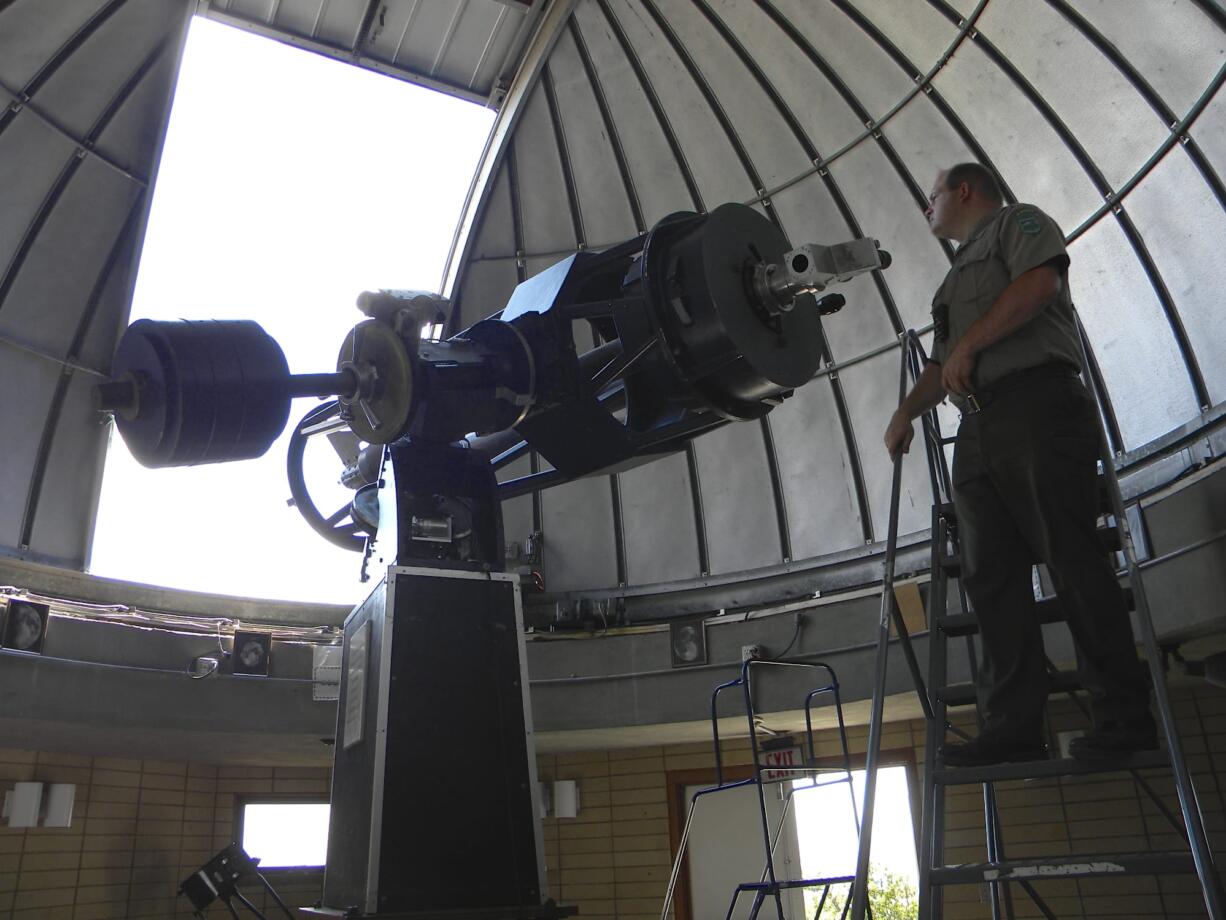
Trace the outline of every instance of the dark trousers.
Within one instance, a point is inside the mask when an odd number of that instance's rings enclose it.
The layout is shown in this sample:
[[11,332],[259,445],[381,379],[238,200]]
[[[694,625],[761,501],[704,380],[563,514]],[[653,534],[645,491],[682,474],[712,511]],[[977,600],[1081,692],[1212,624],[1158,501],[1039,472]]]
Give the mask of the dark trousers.
[[1082,676],[1091,697],[1095,722],[1143,719],[1148,712],[1148,683],[1135,649],[1124,596],[1095,532],[1097,511],[1096,462],[1099,456],[1095,402],[1076,377],[1046,376],[1003,388],[980,412],[964,416],[957,437],[953,474],[954,497],[958,520],[963,583],[979,621],[982,652],[978,692],[979,713],[984,731],[1040,738],[1048,684],[1041,630],[1036,617],[1032,583],[1032,563],[1045,562],[1080,654]]

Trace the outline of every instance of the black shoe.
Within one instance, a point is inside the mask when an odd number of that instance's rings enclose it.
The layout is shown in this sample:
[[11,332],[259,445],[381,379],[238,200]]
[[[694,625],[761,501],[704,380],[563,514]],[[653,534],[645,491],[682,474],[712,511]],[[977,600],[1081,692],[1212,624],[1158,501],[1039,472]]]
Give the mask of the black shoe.
[[939,756],[944,765],[952,767],[983,766],[1001,763],[1043,760],[1048,756],[1046,745],[1040,740],[1022,737],[1004,737],[994,734],[983,734],[966,742],[948,743],[941,746]]
[[1086,761],[1100,761],[1120,758],[1136,752],[1158,750],[1157,726],[1148,714],[1141,718],[1125,721],[1105,721],[1083,736],[1072,740],[1069,745],[1069,753],[1075,759]]

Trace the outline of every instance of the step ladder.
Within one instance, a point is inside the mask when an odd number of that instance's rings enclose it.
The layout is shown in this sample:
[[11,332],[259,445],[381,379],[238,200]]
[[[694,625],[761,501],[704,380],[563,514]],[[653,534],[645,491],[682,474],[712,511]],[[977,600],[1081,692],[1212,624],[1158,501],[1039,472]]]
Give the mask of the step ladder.
[[[923,417],[923,438],[934,498],[928,603],[929,645],[928,691],[916,676],[916,688],[928,701],[919,876],[920,920],[941,919],[944,887],[961,884],[987,884],[993,919],[1014,917],[1014,887],[1030,899],[1044,917],[1056,917],[1035,886],[1042,880],[1196,873],[1209,918],[1226,920],[1226,903],[1206,834],[1201,810],[1175,727],[1163,666],[1164,660],[1156,638],[1113,464],[1104,462],[1100,482],[1100,541],[1105,552],[1122,552],[1129,577],[1128,601],[1136,614],[1165,748],[1104,762],[1082,762],[1068,758],[977,767],[945,768],[938,760],[938,751],[948,733],[967,737],[946,718],[950,707],[974,705],[976,662],[974,639],[979,627],[961,586],[956,519],[945,451],[954,438],[943,438],[935,410]],[[1006,854],[996,797],[997,782],[1128,771],[1188,844],[1181,852],[1110,853],[1011,860]],[[945,793],[951,786],[977,784],[983,790],[986,861],[970,865],[945,865]],[[1140,771],[1156,769],[1172,774],[1178,794],[1181,815],[1172,814]],[[948,683],[949,640],[964,638],[972,683]],[[917,379],[926,357],[917,335],[912,330],[903,336],[903,396],[907,371]],[[1049,663],[1051,693],[1067,693],[1089,718],[1084,702],[1074,694],[1082,687],[1076,672],[1059,672]],[[1058,599],[1046,596],[1035,604],[1041,623],[1058,623],[1064,620]],[[886,626],[886,606],[892,606],[893,546],[888,547],[882,621]],[[900,461],[895,463],[895,493],[891,513],[891,545],[895,536]],[[898,630],[910,663],[914,658],[904,629]],[[881,674],[873,716],[878,720],[879,698],[885,689]],[[870,766],[874,760],[874,740],[870,723]],[[870,823],[871,797],[866,802],[864,823]],[[956,602],[950,604],[950,585],[955,586]],[[868,863],[862,837],[862,862]],[[853,920],[862,918],[853,905]]]
[[[748,920],[755,920],[766,901],[773,901],[777,920],[785,920],[783,892],[811,887],[820,893],[813,920],[820,918],[833,889],[844,886],[854,895],[855,876],[787,879],[779,877],[774,856],[790,813],[795,787],[784,778],[784,805],[778,821],[772,829],[766,805],[766,787],[781,780],[767,780],[767,774],[782,774],[811,779],[808,788],[846,784],[857,834],[862,825],[853,790],[850,758],[838,680],[833,668],[824,663],[789,660],[749,659],[743,662],[739,676],[713,688],[710,706],[716,777],[716,785],[698,790],[692,795],[668,883],[659,920],[668,920],[698,807],[711,796],[736,789],[754,787],[757,793],[765,867],[757,880],[738,883],[731,894],[725,920],[731,920],[743,895],[753,895]],[[803,762],[791,766],[765,763],[760,724],[754,708],[754,674],[775,669],[806,669],[823,679],[804,696],[805,735],[801,746]],[[716,708],[723,693],[740,689],[750,740],[752,771],[748,779],[730,780],[726,777]],[[829,765],[816,755],[812,715],[815,701],[829,699],[835,711],[840,743],[839,763]],[[846,920],[853,898],[847,897],[839,920]]]

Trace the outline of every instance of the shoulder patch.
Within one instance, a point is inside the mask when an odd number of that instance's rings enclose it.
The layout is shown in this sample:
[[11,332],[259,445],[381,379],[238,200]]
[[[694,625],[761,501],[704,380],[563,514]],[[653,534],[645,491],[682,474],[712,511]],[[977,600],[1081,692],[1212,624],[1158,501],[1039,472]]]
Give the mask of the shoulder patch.
[[1022,211],[1017,214],[1015,218],[1018,229],[1025,235],[1037,235],[1041,232],[1042,228],[1041,224],[1036,214],[1031,211]]

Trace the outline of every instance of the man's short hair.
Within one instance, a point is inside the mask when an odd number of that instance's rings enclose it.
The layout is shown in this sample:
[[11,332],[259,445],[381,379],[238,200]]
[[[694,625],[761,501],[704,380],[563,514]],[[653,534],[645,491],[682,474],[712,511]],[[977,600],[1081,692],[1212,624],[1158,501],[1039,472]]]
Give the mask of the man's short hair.
[[972,188],[976,195],[998,205],[1003,203],[1003,196],[999,182],[992,171],[977,162],[969,162],[955,165],[947,172],[945,185],[949,189],[954,189],[965,182]]

